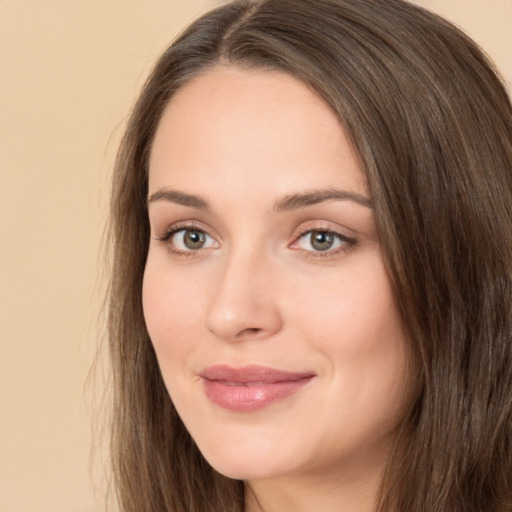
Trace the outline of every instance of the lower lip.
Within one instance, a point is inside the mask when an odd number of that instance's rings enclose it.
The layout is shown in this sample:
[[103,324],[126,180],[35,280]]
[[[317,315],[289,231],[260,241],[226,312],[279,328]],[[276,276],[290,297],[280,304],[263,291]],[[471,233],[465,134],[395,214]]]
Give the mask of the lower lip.
[[227,410],[242,412],[250,412],[262,409],[274,403],[285,399],[293,395],[313,379],[311,376],[294,380],[265,383],[229,383],[221,381],[203,379],[204,386],[207,397],[215,404]]

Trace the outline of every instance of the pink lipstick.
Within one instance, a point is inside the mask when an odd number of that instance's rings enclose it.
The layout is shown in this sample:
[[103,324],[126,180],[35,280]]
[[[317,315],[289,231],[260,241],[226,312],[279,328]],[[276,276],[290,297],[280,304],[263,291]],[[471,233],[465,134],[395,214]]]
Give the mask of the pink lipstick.
[[314,373],[302,372],[288,372],[267,367],[254,365],[239,367],[233,367],[225,365],[215,365],[204,370],[200,375],[202,379],[206,395],[215,404],[227,410],[242,412],[249,412],[261,409],[277,401],[282,400],[294,394],[315,377]]

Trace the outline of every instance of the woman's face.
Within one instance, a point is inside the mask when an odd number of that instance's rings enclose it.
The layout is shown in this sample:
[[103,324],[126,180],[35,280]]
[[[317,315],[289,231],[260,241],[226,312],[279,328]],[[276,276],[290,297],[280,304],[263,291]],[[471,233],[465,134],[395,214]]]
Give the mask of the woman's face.
[[174,95],[159,125],[150,158],[148,201],[151,237],[144,279],[143,300],[145,317],[164,380],[177,411],[206,459],[221,473],[234,478],[254,480],[349,471],[370,477],[385,461],[408,402],[406,390],[408,350],[380,250],[372,207],[362,173],[336,116],[318,96],[300,82],[284,73],[219,66],[194,78]]

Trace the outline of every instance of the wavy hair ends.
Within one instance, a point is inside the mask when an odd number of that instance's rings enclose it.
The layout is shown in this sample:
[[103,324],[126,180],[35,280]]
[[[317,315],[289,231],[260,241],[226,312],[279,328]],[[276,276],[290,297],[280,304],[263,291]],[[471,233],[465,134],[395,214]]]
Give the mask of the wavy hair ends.
[[146,206],[148,158],[160,117],[175,91],[198,74],[218,64],[281,70],[298,78],[315,90],[336,111],[358,156],[374,204],[382,251],[401,315],[411,343],[411,369],[417,397],[404,422],[383,481],[377,510],[381,512],[511,512],[512,508],[512,106],[496,71],[475,44],[447,21],[401,0],[243,0],[231,2],[206,14],[183,32],[159,59],[134,108],[118,156],[113,179],[110,228],[112,275],[109,300],[109,339],[114,381],[112,436],[113,473],[122,512],[241,512],[244,507],[243,484],[218,475],[204,460],[174,410],[162,380],[143,318],[141,291],[149,234]]

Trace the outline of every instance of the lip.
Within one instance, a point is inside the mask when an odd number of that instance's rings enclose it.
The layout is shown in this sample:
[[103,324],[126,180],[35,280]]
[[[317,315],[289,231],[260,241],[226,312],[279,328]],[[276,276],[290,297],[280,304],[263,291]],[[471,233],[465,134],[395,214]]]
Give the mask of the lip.
[[297,392],[314,378],[315,374],[311,372],[291,372],[258,365],[249,365],[241,367],[234,367],[227,365],[216,365],[207,368],[201,372],[200,376],[203,383],[206,396],[215,404],[230,411],[249,412],[262,409],[278,401],[284,400]]

